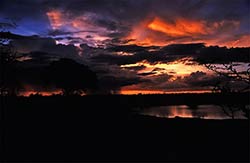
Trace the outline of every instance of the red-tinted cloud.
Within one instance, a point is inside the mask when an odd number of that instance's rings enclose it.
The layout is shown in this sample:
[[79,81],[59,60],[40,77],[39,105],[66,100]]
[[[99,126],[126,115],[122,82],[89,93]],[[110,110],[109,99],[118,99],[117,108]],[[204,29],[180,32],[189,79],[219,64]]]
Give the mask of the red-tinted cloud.
[[241,35],[240,37],[233,34],[238,30],[240,26],[240,22],[236,20],[230,20],[214,21],[214,22],[203,20],[195,20],[188,18],[178,18],[173,21],[168,21],[161,19],[163,18],[155,17],[152,19],[147,19],[134,25],[130,33],[125,39],[132,39],[135,41],[129,42],[141,45],[161,45],[181,43],[192,43],[203,42],[209,45],[215,45],[233,47],[239,46],[244,47],[250,46],[249,39],[250,39],[249,35]]

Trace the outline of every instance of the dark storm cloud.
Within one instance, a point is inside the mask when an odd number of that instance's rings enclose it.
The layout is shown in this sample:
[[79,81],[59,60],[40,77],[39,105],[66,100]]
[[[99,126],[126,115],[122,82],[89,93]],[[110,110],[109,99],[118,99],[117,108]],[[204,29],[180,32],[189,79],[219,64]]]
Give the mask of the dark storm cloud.
[[[112,64],[117,65],[133,64],[142,61],[146,61],[152,64],[159,63],[166,63],[171,62],[177,60],[181,58],[191,57],[195,61],[202,64],[207,63],[220,63],[237,62],[241,62],[250,63],[250,48],[228,48],[224,47],[212,46],[207,47],[202,43],[197,43],[195,44],[174,44],[166,46],[161,48],[157,47],[144,47],[136,45],[126,45],[112,46],[106,49],[100,48],[92,48],[87,45],[81,45],[82,50],[85,57],[89,55],[91,56],[90,59],[95,62]],[[56,44],[56,39],[48,37],[30,36],[25,36],[13,34],[9,32],[0,32],[1,38],[11,39],[11,42],[19,53],[28,53],[36,51],[47,53],[59,57],[65,57],[69,58],[82,60],[78,54],[82,51],[73,45]],[[72,42],[83,42],[85,41],[78,37],[73,37],[67,36],[68,40]],[[129,53],[131,55],[121,55],[113,54],[118,52]],[[65,39],[60,37],[58,39]]]
[[196,87],[198,87],[213,86],[217,83],[222,80],[222,77],[217,76],[213,75],[209,75],[206,73],[201,71],[198,71],[191,73],[189,76],[185,77],[182,79],[184,83],[188,84],[189,86]]
[[160,62],[165,63],[173,61],[178,58],[169,56],[162,54],[158,52],[140,52],[132,55],[126,55],[122,56],[120,55],[104,54],[95,56],[91,58],[93,61],[98,62],[103,62],[111,64],[123,65],[128,64],[133,64],[139,62],[144,61],[144,60],[152,64],[158,63]]
[[227,82],[228,80],[229,79],[220,76],[208,74],[204,72],[200,71],[196,71],[184,77],[178,77],[173,80],[170,80],[175,76],[166,73],[157,75],[149,76],[145,75],[145,79],[149,80],[147,82],[139,83],[138,87],[141,88],[147,89],[162,90],[166,91],[171,90],[179,90],[177,89],[186,90],[195,90],[210,89],[215,87],[218,83],[223,82]]
[[[207,63],[218,63],[239,62],[243,62],[247,63],[250,62],[250,58],[249,54],[250,52],[250,48],[228,48],[224,47],[212,46],[206,47],[202,42],[197,44],[177,44],[169,45],[157,50],[149,51],[149,47],[143,47],[135,45],[123,46],[115,46],[109,49],[103,53],[95,56],[90,59],[96,62],[102,62],[112,64],[122,65],[127,64],[132,64],[143,61],[146,61],[152,64],[159,63],[166,63],[174,61],[182,58],[191,57],[195,61],[202,64]],[[131,55],[115,55],[108,52],[125,52],[134,53]],[[188,62],[184,64],[189,64]]]
[[166,46],[161,49],[161,52],[166,53],[168,53],[170,55],[193,55],[197,53],[197,51],[203,48],[205,48],[205,45],[202,43],[196,43],[194,44],[174,44]]
[[147,48],[141,46],[135,45],[119,45],[121,46],[117,45],[119,46],[115,46],[108,48],[109,51],[114,52],[133,52],[131,53],[138,52],[144,52]]
[[59,30],[52,30],[48,32],[49,37],[50,36],[54,36],[69,35],[74,34],[87,32],[88,33],[96,33],[96,31],[92,30],[87,30],[89,31],[84,30],[71,32],[67,31]]
[[[148,46],[150,47],[144,47],[136,45],[122,45],[120,46],[113,46],[109,48],[99,55],[97,55],[91,58],[93,61],[98,62],[102,62],[112,64],[122,65],[127,64],[133,64],[138,62],[145,61],[144,60],[152,64],[159,63],[165,63],[169,62],[174,61],[181,58],[182,56],[180,58],[178,51],[178,47],[180,46],[181,47],[183,45],[180,45],[176,47],[174,52],[170,52],[166,51],[166,47],[165,49],[161,49],[158,47],[154,47]],[[113,52],[118,52],[131,53],[131,55],[118,55],[111,53]],[[149,50],[154,49],[154,52]],[[185,54],[185,58],[187,56],[186,52]],[[192,47],[191,45],[189,49]]]
[[214,46],[206,46],[202,43],[197,43],[199,44],[176,44],[167,46],[162,48],[161,51],[164,54],[176,56],[191,57],[193,57],[196,62],[200,63],[218,63],[239,62],[243,62],[247,63],[250,62],[250,48],[230,48]]
[[200,63],[221,63],[238,62],[242,62],[249,63],[250,61],[250,48],[229,48],[229,49],[225,47],[212,46],[210,47],[203,48],[198,51],[197,52],[197,56],[196,61],[198,61]]
[[244,83],[244,81],[232,81],[231,79],[224,76],[216,75],[217,74],[210,75],[204,72],[198,71],[191,73],[189,76],[185,77],[182,79],[180,81],[187,84],[190,88],[214,88],[219,86],[220,87],[226,89],[229,87],[232,89],[239,90],[250,87],[247,85],[249,84]]
[[13,34],[8,32],[6,33],[1,32],[0,34],[1,38],[11,39],[11,43],[19,53],[42,52],[40,53],[47,55],[48,52],[51,56],[63,57],[75,59],[79,59],[78,50],[74,45],[70,45],[56,44],[56,43],[55,39],[47,37],[31,36],[25,36]]

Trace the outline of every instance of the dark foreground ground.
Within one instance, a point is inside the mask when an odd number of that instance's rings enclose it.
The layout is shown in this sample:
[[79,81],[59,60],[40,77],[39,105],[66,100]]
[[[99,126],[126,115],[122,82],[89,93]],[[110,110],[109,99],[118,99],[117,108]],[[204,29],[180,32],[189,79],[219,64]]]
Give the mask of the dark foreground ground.
[[211,162],[249,162],[249,120],[214,120],[182,119],[178,118],[172,119],[166,119],[142,116],[132,113],[128,106],[132,104],[119,105],[120,101],[118,99],[106,100],[101,99],[91,102],[81,97],[68,98],[64,97],[35,97],[31,98],[14,98],[1,100],[5,110],[1,110],[4,114],[1,128],[2,132],[1,157],[2,161],[110,161],[154,161]]

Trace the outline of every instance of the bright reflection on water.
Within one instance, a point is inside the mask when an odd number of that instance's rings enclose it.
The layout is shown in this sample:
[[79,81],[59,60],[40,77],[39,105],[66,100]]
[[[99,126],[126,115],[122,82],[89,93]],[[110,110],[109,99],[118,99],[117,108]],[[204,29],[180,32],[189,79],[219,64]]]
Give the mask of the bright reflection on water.
[[[193,106],[181,105],[178,105],[174,106],[162,106],[152,107],[141,109],[138,110],[139,113],[143,115],[147,115],[151,116],[169,118],[174,118],[178,117],[185,118],[192,118],[211,119],[231,119],[231,117],[227,116],[223,110],[222,107],[215,105],[203,105]],[[237,119],[247,119],[244,117],[244,113],[241,111],[238,111],[234,112],[234,118]]]

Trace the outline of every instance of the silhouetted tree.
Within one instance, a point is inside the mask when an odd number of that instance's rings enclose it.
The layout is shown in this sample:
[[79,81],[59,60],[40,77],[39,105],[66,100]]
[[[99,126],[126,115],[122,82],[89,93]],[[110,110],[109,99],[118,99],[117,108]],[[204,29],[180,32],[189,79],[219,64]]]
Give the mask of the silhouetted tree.
[[[225,81],[221,81],[217,83],[214,87],[213,91],[225,94],[228,94],[238,92],[236,93],[249,92],[250,90],[250,64],[243,66],[242,65],[243,69],[237,68],[236,67],[240,65],[230,62],[229,63],[219,64],[221,65],[209,64],[205,64],[206,67],[210,70],[223,77],[224,77]],[[248,106],[244,105],[237,106],[233,105],[225,105],[221,106],[225,114],[233,119],[235,118],[235,114],[238,110],[243,112],[245,117],[249,118],[250,114],[250,110]],[[237,83],[242,83],[236,87],[235,88],[234,84]]]
[[[205,64],[206,67],[210,70],[211,70],[217,74],[228,79],[230,79],[222,85],[220,85],[222,82],[217,85],[218,88],[216,89],[217,91],[228,92],[226,93],[233,92],[242,92],[249,91],[250,89],[250,64],[249,64],[246,66],[244,66],[244,70],[240,70],[235,67],[240,66],[237,64],[235,64],[231,62],[230,63],[217,65],[211,64]],[[237,82],[242,82],[242,88],[234,88],[230,86],[230,83]]]
[[49,78],[57,87],[62,89],[64,95],[73,95],[77,94],[86,93],[86,94],[91,93],[96,89],[97,85],[97,78],[95,73],[90,70],[87,66],[80,64],[70,59],[69,59],[64,58],[57,61],[52,62],[48,69],[49,71]]

